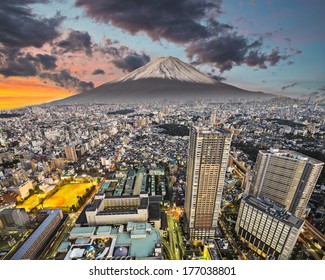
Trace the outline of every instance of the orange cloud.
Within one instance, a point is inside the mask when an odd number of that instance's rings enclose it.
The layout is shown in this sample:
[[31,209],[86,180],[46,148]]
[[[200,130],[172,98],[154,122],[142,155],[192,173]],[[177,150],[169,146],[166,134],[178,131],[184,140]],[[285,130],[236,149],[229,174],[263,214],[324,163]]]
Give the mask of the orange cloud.
[[0,78],[0,110],[7,109],[11,109],[20,107],[24,106],[40,104],[67,97],[74,94],[63,88],[57,87],[49,84],[45,84],[37,78],[9,77],[11,78]]

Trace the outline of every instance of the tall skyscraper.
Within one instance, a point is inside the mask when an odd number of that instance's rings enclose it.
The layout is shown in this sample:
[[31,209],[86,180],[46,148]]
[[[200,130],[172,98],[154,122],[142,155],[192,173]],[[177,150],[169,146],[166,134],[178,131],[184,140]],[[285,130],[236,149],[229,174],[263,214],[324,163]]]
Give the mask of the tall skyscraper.
[[210,124],[214,125],[216,122],[216,112],[214,109],[211,113],[210,120]]
[[289,259],[304,223],[304,221],[288,212],[283,207],[276,205],[272,200],[259,198],[248,195],[242,199],[239,211],[235,229],[241,240],[248,244],[249,248],[251,249],[266,259]]
[[269,151],[261,150],[258,155],[254,171],[254,175],[252,183],[248,193],[257,196],[270,198],[272,200],[285,206],[287,210],[294,214],[295,216],[300,217],[304,215],[306,207],[323,167],[324,163],[315,159],[294,151],[286,150],[270,149]]
[[214,237],[220,209],[222,194],[230,147],[232,134],[222,129],[214,127],[208,127],[204,128],[198,127],[191,127],[190,132],[190,137],[187,168],[187,180],[185,204],[185,210],[187,221],[187,229],[191,240],[202,240],[206,238]]
[[65,147],[65,152],[67,160],[72,161],[77,161],[77,156],[75,146],[69,146]]

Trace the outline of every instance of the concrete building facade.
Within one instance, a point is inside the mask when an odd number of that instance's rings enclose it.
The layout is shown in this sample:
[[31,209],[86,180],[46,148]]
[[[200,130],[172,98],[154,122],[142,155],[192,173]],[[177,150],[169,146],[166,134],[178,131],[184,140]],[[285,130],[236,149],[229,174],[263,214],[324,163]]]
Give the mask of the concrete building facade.
[[200,240],[214,237],[219,215],[225,176],[231,142],[232,134],[222,129],[214,127],[198,128],[200,127],[191,127],[190,132],[190,139],[188,155],[187,176],[187,183],[185,195],[185,210],[187,222],[187,228],[190,240]]
[[253,182],[248,190],[248,194],[263,197],[267,197],[276,202],[284,205],[288,211],[299,217],[304,215],[306,207],[323,167],[324,163],[312,158],[294,151],[286,150],[271,149],[267,151],[263,150],[259,151],[254,172]]
[[276,259],[285,260],[289,258],[298,238],[304,223],[303,220],[286,211],[284,207],[279,206],[269,199],[258,198],[248,195],[242,199],[235,229],[241,240],[246,243],[254,251],[266,259]]
[[26,181],[21,183],[15,186],[10,187],[9,190],[12,191],[17,194],[23,199],[24,199],[30,195],[30,193],[29,191],[34,189],[32,180],[28,180]]
[[[28,216],[24,208],[13,208],[9,209],[4,209],[4,210],[0,212],[0,225],[1,223],[3,228],[10,227],[22,227],[26,225],[26,224],[29,220]],[[1,225],[0,227],[1,229]]]
[[67,160],[72,161],[77,161],[78,158],[77,155],[76,151],[75,146],[69,146],[65,147],[65,152]]

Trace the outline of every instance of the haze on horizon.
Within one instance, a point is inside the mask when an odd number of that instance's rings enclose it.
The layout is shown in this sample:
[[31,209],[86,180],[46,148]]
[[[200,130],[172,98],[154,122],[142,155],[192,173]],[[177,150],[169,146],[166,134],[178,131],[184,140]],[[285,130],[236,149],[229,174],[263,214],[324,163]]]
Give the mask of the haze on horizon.
[[307,97],[325,98],[325,55],[323,51],[325,47],[324,15],[325,4],[322,0],[305,1],[299,0],[245,1],[179,0],[175,1],[163,0],[140,4],[135,1],[101,0],[94,1],[82,0],[3,0],[0,7],[0,110],[41,103],[63,98],[98,86],[130,72],[159,57],[166,56],[174,56],[193,65],[199,70],[222,82],[251,91],[259,91],[293,97]]

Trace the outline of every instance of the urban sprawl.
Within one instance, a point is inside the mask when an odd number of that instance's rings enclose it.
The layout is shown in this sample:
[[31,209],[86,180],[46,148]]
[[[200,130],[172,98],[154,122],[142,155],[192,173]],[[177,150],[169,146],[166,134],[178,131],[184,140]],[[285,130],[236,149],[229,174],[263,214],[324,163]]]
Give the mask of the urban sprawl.
[[325,103],[285,98],[275,98],[267,101],[253,101],[237,100],[221,103],[208,100],[182,102],[156,102],[136,104],[102,104],[57,106],[51,105],[35,106],[0,112],[0,259],[113,260],[157,259],[188,260],[209,260],[310,259],[319,260],[325,257],[325,172],[323,168],[325,159]]

